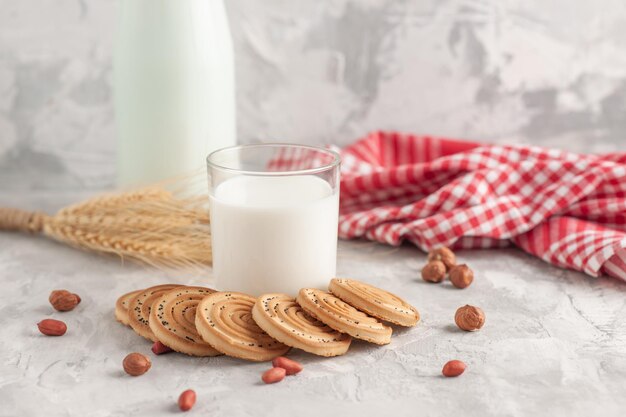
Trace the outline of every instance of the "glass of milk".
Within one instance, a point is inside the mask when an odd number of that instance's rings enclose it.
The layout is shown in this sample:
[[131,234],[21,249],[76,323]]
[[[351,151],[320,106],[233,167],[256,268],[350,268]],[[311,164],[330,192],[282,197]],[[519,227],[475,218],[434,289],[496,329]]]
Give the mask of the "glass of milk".
[[288,144],[259,144],[229,147],[211,153],[207,159],[210,197],[210,211],[213,257],[213,273],[217,289],[242,292],[257,296],[269,292],[280,292],[295,296],[301,288],[310,287],[325,289],[336,271],[336,258],[339,202],[340,158],[336,152],[317,147]]

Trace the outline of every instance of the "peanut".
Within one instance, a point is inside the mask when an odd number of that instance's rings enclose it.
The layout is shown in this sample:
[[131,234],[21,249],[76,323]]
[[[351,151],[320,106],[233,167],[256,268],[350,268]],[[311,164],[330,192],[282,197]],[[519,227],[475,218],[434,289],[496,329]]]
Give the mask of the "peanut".
[[151,363],[150,359],[146,356],[140,353],[134,352],[136,353],[131,353],[126,356],[123,361],[123,365],[124,371],[128,374],[132,376],[138,376],[142,375],[148,371],[151,367]]
[[181,411],[187,411],[191,409],[194,405],[196,401],[196,394],[194,390],[188,389],[181,393],[178,400],[178,405]]
[[154,354],[159,355],[167,353],[174,351],[173,350],[159,341],[155,341],[151,348],[151,349]]
[[65,334],[67,330],[67,327],[65,323],[61,321],[53,319],[45,319],[37,324],[39,331],[43,334],[49,336],[61,336]]
[[295,361],[285,357],[278,357],[272,360],[272,364],[274,367],[281,368],[285,369],[287,375],[293,375],[298,373],[303,370],[303,366],[299,363]]
[[445,364],[442,370],[442,374],[447,377],[456,377],[460,375],[465,371],[466,367],[465,363],[459,360],[451,360]]
[[66,290],[55,290],[50,293],[49,300],[50,304],[58,311],[68,311],[73,310],[80,301],[80,297]]
[[275,367],[270,369],[263,373],[262,378],[263,382],[267,384],[276,383],[281,381],[285,378],[286,374],[286,370],[283,368]]

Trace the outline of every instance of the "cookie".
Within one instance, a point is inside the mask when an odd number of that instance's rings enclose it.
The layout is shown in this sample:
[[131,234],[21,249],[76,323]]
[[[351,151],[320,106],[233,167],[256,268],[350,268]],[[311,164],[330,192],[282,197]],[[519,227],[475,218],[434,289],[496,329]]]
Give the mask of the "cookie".
[[356,280],[335,278],[331,280],[329,287],[330,292],[347,303],[360,310],[370,315],[382,320],[399,325],[408,327],[416,325],[420,318],[419,313],[415,308],[399,297],[391,293],[368,284]]
[[175,288],[181,287],[181,285],[175,284],[165,284],[151,287],[141,291],[128,302],[129,324],[134,331],[140,335],[156,343],[157,339],[149,326],[149,317],[152,305],[155,299],[162,294]]
[[129,314],[128,310],[130,300],[144,290],[136,290],[131,292],[130,292],[123,295],[118,298],[115,305],[115,319],[125,325],[129,326]]
[[230,356],[253,361],[267,361],[284,354],[289,351],[290,347],[279,342],[271,337],[260,328],[252,318],[252,311],[256,298],[245,294],[234,292],[216,292],[203,298],[198,305],[196,312],[195,325],[198,332],[204,340],[216,349]]
[[178,288],[159,294],[152,305],[149,320],[150,328],[158,340],[175,351],[194,356],[215,356],[223,354],[202,339],[195,327],[196,308],[201,299],[216,291],[209,288],[191,286]]
[[296,300],[299,305],[309,314],[332,328],[343,333],[346,333],[353,337],[377,344],[382,345],[390,343],[391,339],[392,329],[374,318],[358,310],[332,294],[318,289],[305,288],[300,290]]
[[298,348],[311,353],[322,356],[335,356],[344,354],[349,348],[351,341],[351,337],[333,329],[306,313],[296,302],[294,298],[284,294],[265,294],[258,298],[252,310],[253,318],[259,327],[275,339],[289,346]]

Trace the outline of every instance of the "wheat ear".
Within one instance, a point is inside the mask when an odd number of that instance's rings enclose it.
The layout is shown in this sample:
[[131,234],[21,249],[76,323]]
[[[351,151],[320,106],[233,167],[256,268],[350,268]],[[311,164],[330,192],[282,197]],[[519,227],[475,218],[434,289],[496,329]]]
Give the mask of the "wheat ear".
[[42,233],[46,236],[77,248],[116,255],[124,259],[128,259],[163,268],[203,268],[211,264],[212,258],[208,209],[206,196],[189,196],[181,197],[159,186],[119,193],[105,194],[65,208],[53,216],[9,208],[0,208],[0,230]]

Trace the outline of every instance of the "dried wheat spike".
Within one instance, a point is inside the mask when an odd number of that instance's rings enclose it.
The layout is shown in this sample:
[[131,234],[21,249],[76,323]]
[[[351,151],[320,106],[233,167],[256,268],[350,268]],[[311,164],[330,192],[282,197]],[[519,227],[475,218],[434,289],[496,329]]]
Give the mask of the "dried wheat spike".
[[209,217],[206,196],[177,197],[177,193],[172,193],[163,188],[157,186],[121,193],[104,194],[65,208],[53,216],[0,207],[0,230],[9,230],[35,233],[40,232],[49,237],[77,248],[118,255],[123,259],[135,260],[158,267],[194,269],[203,268],[211,264],[212,260]]

